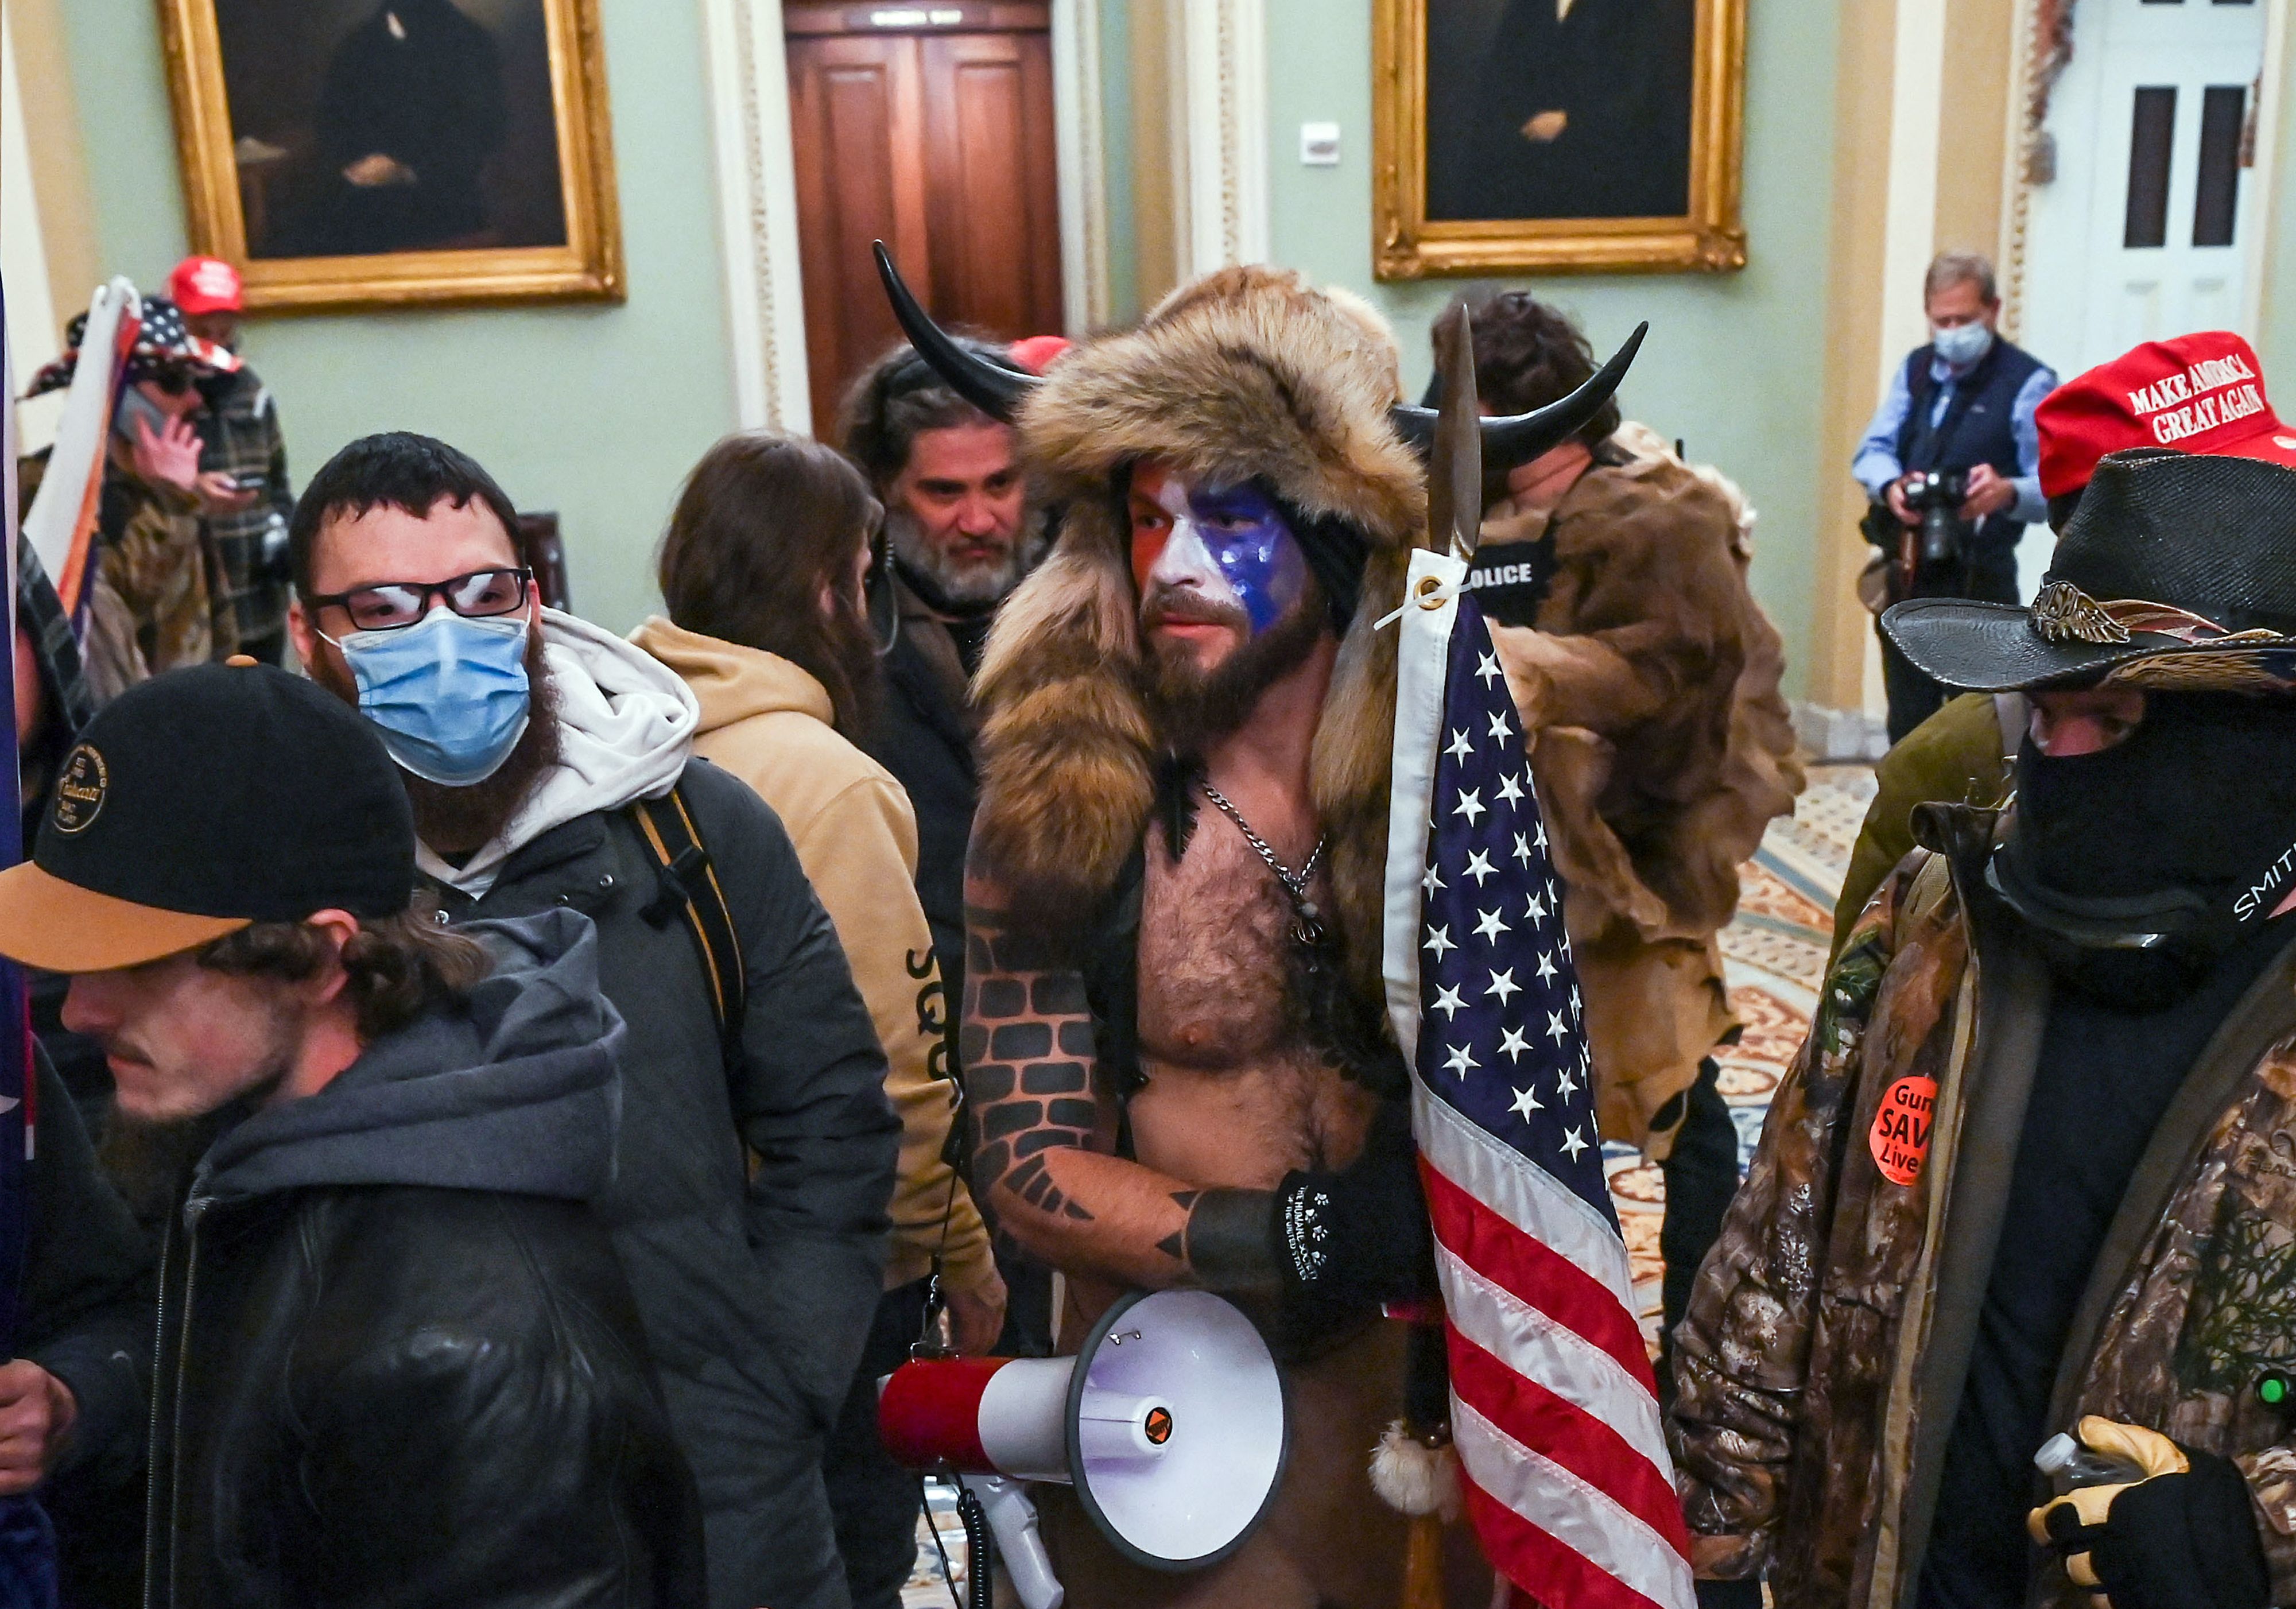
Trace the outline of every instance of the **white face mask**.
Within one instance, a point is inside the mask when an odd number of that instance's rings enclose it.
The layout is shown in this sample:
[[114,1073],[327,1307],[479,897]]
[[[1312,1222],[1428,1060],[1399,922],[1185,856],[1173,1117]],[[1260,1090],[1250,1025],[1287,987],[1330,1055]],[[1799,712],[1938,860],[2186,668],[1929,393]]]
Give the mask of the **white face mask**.
[[1993,341],[1995,332],[1980,321],[1951,327],[1931,326],[1932,349],[1954,369],[1966,369],[1983,357]]

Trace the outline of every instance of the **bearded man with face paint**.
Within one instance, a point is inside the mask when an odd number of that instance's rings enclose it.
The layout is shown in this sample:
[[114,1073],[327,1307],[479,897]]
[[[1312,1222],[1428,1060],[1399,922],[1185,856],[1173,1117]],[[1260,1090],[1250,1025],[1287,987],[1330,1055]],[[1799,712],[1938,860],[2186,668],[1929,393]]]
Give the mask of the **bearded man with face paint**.
[[[1376,623],[1399,603],[1411,547],[1424,540],[1425,474],[1398,428],[1398,359],[1390,332],[1362,303],[1274,269],[1236,267],[1183,286],[1134,331],[1083,342],[1035,381],[955,348],[887,280],[906,329],[957,390],[1013,419],[1033,485],[1061,513],[1056,547],[1003,605],[979,676],[982,793],[969,853],[961,1056],[972,1107],[975,1197],[1013,1240],[1065,1276],[1062,1339],[1068,1348],[1127,1289],[1208,1288],[1238,1303],[1267,1336],[1286,1376],[1292,1433],[1285,1476],[1263,1523],[1234,1555],[1200,1572],[1164,1574],[1118,1556],[1066,1489],[1039,1489],[1046,1537],[1070,1605],[1379,1608],[1399,1597],[1406,1523],[1373,1491],[1370,1453],[1405,1408],[1406,1328],[1382,1312],[1431,1288],[1431,1247],[1405,1098],[1408,1074],[1385,1022],[1381,969],[1396,639]],[[1490,1577],[1464,1536],[1447,1585],[1458,1602],[1487,1603]]]

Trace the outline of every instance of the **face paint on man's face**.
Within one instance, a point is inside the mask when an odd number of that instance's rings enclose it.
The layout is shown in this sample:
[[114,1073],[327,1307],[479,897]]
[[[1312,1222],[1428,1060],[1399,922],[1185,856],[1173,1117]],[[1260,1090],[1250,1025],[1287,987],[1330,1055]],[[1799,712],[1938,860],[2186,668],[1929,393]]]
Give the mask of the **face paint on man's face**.
[[1135,490],[1165,517],[1161,521],[1136,521],[1134,548],[1135,576],[1145,594],[1162,589],[1196,592],[1207,604],[1242,612],[1255,635],[1275,624],[1303,595],[1309,574],[1304,555],[1282,511],[1266,493],[1249,484],[1220,490],[1196,488],[1176,476],[1144,470]]

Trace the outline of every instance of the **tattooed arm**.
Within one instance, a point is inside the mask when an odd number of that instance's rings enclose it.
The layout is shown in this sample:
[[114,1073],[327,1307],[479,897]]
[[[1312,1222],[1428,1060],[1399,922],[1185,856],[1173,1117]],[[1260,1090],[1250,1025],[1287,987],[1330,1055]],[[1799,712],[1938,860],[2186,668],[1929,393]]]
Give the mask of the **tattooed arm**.
[[1001,890],[976,874],[966,882],[967,957],[960,1052],[978,1139],[972,1181],[979,1198],[1024,1249],[1062,1271],[1153,1289],[1191,1285],[1227,1291],[1276,1288],[1275,1192],[1225,1188],[1201,1190],[1137,1162],[1112,1155],[1118,1125],[1118,1096],[1096,1066],[1094,1031],[1082,977],[1010,930]]

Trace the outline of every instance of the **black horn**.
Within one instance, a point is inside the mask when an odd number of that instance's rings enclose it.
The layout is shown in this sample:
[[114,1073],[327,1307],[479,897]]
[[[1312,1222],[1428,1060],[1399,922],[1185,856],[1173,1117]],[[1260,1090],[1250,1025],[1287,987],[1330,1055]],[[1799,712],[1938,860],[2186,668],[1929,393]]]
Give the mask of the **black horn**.
[[[1507,417],[1486,417],[1480,423],[1485,478],[1503,478],[1507,471],[1529,462],[1563,441],[1590,421],[1612,397],[1635,359],[1649,327],[1645,321],[1590,379],[1568,396],[1531,412]],[[1397,432],[1423,455],[1431,449],[1439,414],[1435,409],[1399,403],[1390,411]]]
[[882,240],[873,246],[878,269],[895,316],[914,348],[959,396],[997,420],[1009,423],[1022,398],[1042,382],[1039,377],[1005,365],[966,349],[938,326],[907,288]]

